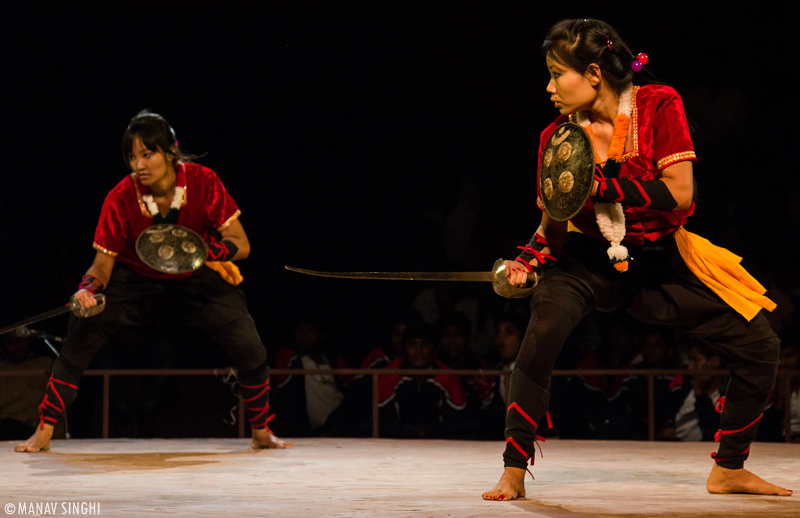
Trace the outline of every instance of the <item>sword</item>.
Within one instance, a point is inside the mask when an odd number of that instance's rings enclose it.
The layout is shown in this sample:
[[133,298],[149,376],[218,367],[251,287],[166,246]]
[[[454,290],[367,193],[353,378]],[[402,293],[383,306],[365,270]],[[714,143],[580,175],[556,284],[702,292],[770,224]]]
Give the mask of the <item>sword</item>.
[[84,308],[80,302],[72,295],[69,302],[65,305],[60,307],[26,319],[6,327],[0,329],[0,335],[13,330],[23,327],[66,313],[71,312],[77,316],[83,318],[93,316],[102,312],[105,308],[105,294],[98,294],[93,296],[99,303],[94,307]]
[[495,261],[491,271],[465,272],[329,272],[306,269],[289,266],[285,266],[286,270],[308,275],[332,278],[383,280],[441,281],[486,282],[491,282],[494,290],[499,295],[506,298],[522,298],[530,295],[540,279],[535,272],[528,273],[528,283],[523,287],[514,286],[508,282],[505,261],[501,258]]

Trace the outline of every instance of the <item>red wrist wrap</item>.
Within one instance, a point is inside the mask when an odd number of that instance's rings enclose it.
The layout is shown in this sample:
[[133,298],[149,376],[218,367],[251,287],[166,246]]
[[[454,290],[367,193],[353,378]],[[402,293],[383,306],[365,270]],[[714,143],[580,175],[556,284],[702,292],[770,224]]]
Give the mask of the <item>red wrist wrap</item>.
[[83,275],[81,283],[79,285],[79,290],[84,290],[88,291],[93,295],[100,293],[104,290],[105,286],[95,277],[90,275]]

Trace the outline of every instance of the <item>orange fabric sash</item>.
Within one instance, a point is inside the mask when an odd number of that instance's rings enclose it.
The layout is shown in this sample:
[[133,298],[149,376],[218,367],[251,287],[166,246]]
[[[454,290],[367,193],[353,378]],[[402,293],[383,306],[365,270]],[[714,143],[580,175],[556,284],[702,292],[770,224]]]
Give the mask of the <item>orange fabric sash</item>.
[[206,261],[205,265],[215,271],[227,282],[235,286],[239,284],[243,281],[243,277],[235,264],[229,261],[224,262],[218,261]]
[[749,321],[753,319],[762,308],[772,312],[777,305],[765,295],[766,289],[740,265],[742,258],[723,248],[714,245],[709,241],[680,227],[674,234],[679,251],[688,268],[708,287],[724,301]]

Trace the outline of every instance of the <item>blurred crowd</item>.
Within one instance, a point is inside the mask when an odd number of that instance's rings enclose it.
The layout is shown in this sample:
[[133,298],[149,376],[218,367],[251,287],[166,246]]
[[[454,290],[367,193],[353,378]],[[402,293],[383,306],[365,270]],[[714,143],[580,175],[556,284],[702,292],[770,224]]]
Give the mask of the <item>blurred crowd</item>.
[[[328,322],[311,312],[288,322],[279,340],[265,340],[273,369],[314,369],[311,375],[272,374],[270,411],[277,415],[270,425],[278,435],[289,437],[368,437],[372,435],[373,376],[339,376],[330,369],[351,367],[369,369],[416,369],[415,374],[390,373],[379,376],[378,391],[380,433],[381,437],[503,440],[509,379],[530,318],[526,300],[508,300],[472,291],[453,282],[421,289],[410,308],[385,318],[377,343],[349,347],[336,337]],[[648,376],[628,374],[608,376],[585,373],[596,369],[724,369],[719,357],[705,344],[662,327],[642,324],[623,312],[591,312],[572,333],[556,363],[556,370],[580,370],[582,374],[553,376],[548,428],[542,426],[544,436],[577,439],[647,440],[648,436]],[[235,436],[237,432],[238,402],[235,373],[222,369],[219,376],[165,377],[112,377],[110,399],[111,436],[123,437]],[[99,354],[90,368],[198,368],[225,367],[229,360],[200,334],[186,329],[174,329],[168,321],[151,328],[119,333]],[[657,440],[711,441],[719,428],[718,399],[725,394],[727,376],[710,374],[686,375],[655,375],[655,429]],[[20,439],[28,436],[39,420],[37,408],[47,376],[34,377],[0,376],[0,439]],[[800,443],[800,377],[793,377],[788,394],[780,377],[758,430],[758,441],[784,441],[784,410],[790,407],[792,439]],[[90,437],[100,435],[102,379],[88,376],[82,381],[78,399],[68,413],[67,428],[57,430],[56,436]],[[0,336],[0,370],[49,369],[55,353],[39,337],[11,334]],[[781,369],[800,369],[800,353],[792,309],[770,317],[782,338]],[[423,372],[452,369],[479,371],[465,376]],[[489,375],[490,370],[508,374]],[[784,306],[792,303],[788,294]]]

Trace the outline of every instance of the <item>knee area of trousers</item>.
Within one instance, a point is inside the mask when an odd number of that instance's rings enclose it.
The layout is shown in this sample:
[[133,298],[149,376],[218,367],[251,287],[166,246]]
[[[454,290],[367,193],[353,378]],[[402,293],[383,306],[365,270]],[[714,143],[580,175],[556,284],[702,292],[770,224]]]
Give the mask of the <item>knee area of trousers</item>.
[[83,370],[70,361],[63,353],[56,361],[53,366],[52,373],[53,377],[57,379],[68,383],[77,385],[82,377]]
[[245,370],[240,368],[238,373],[240,382],[247,384],[262,382],[269,377],[269,368],[267,362],[265,361],[253,369]]

